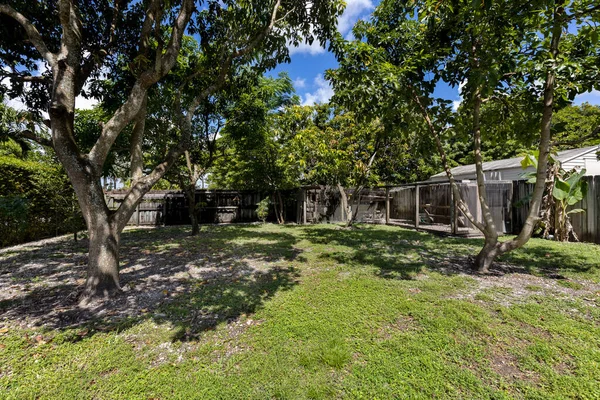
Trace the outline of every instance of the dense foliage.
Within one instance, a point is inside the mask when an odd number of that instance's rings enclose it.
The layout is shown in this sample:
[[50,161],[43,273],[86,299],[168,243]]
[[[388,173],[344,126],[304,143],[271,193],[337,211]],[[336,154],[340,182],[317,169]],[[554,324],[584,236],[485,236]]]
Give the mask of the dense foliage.
[[72,188],[63,169],[55,162],[50,162],[44,157],[31,157],[25,160],[10,156],[0,156],[0,214],[0,247],[57,235],[58,234],[76,231],[83,228],[83,221],[77,205]]

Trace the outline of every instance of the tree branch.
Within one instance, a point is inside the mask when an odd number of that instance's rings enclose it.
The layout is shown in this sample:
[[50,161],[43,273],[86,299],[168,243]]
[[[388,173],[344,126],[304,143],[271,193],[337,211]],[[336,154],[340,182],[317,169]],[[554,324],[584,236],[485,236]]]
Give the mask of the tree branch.
[[28,75],[24,75],[12,73],[3,74],[5,73],[0,73],[0,79],[7,78],[9,78],[17,81],[26,82],[50,83],[51,81],[50,77],[40,75],[38,76]]
[[568,141],[556,141],[552,142],[551,147],[557,146],[573,146],[590,139],[597,137],[600,133],[600,125],[594,129],[591,133],[580,138]]
[[98,168],[103,165],[110,150],[115,140],[127,124],[132,121],[138,113],[142,105],[143,99],[148,88],[159,80],[168,73],[174,64],[181,45],[181,40],[194,8],[194,0],[184,0],[184,1],[174,25],[170,41],[164,57],[160,66],[154,65],[141,74],[134,85],[128,98],[115,113],[111,119],[104,126],[100,136],[89,153],[89,159]]
[[135,208],[142,199],[144,194],[148,192],[154,184],[160,180],[171,166],[176,163],[179,157],[185,149],[187,141],[181,140],[178,144],[170,149],[164,161],[156,166],[151,173],[139,179],[131,186],[113,217],[119,228],[124,227],[127,223],[130,215],[129,211]]
[[56,55],[49,50],[39,32],[33,24],[24,16],[8,5],[0,4],[0,14],[4,14],[12,18],[20,24],[24,29],[28,38],[44,59],[48,62],[51,67],[56,63]]
[[78,66],[81,57],[80,50],[80,46],[82,34],[82,25],[74,4],[71,0],[60,0],[58,5],[59,13],[59,17],[63,32],[61,40],[61,56],[68,57],[71,61],[71,65],[77,64]]
[[413,99],[423,115],[429,129],[435,140],[436,146],[440,155],[444,169],[448,178],[459,209],[477,229],[484,233],[486,227],[481,223],[471,214],[467,204],[463,201],[461,194],[450,167],[448,163],[448,159],[439,135],[426,109],[421,102],[418,95],[412,86],[409,86],[411,90]]
[[565,20],[567,21],[571,21],[578,18],[590,16],[593,12],[600,11],[600,4],[599,4],[586,9],[575,12],[571,14],[565,14]]
[[94,51],[85,59],[79,72],[77,82],[77,93],[79,93],[94,69],[94,67],[100,63],[110,52],[110,48],[114,42],[116,29],[120,13],[123,0],[116,0],[113,9],[113,17],[110,24],[107,28],[106,34],[108,39],[105,45]]
[[271,18],[270,22],[267,27],[254,38],[246,47],[239,50],[232,55],[232,59],[237,58],[246,54],[252,50],[262,41],[277,22],[277,12],[281,4],[281,0],[277,0],[272,11]]
[[20,132],[19,131],[19,135],[24,138],[35,142],[41,145],[47,147],[52,148],[54,147],[52,141],[49,139],[41,137],[34,133],[33,131],[29,130],[25,130]]
[[[277,21],[277,12],[281,4],[281,0],[277,0],[273,8],[269,24],[253,39],[250,42],[247,46],[234,52],[227,57],[224,62],[220,64],[221,71],[214,84],[208,87],[197,96],[193,100],[188,108],[188,113],[193,113],[200,104],[202,100],[222,87],[233,60],[247,54],[255,48],[273,28]],[[181,90],[177,97],[177,101],[180,102]],[[197,72],[191,75],[195,76]]]

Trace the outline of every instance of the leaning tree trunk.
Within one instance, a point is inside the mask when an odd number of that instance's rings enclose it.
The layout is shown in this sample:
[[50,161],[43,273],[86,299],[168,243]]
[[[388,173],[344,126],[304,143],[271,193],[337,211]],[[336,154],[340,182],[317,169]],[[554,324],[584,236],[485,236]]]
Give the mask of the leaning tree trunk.
[[[544,86],[544,92],[542,118],[541,124],[538,163],[536,174],[536,181],[530,204],[529,213],[523,227],[516,238],[504,242],[486,243],[476,260],[480,271],[487,271],[496,257],[521,247],[525,245],[531,237],[535,228],[541,219],[540,215],[546,183],[549,156],[551,144],[551,125],[553,113],[556,72],[556,61],[554,61],[549,67],[546,73],[546,78]],[[564,11],[564,7],[557,7],[554,12],[554,24],[552,32],[550,52],[553,60],[557,59],[559,54],[559,44],[562,33],[562,15]]]
[[[496,226],[488,204],[485,183],[483,167],[483,159],[481,149],[481,130],[480,117],[482,101],[481,94],[481,90],[478,86],[474,91],[473,100],[473,145],[475,162],[478,199],[481,206],[484,223],[484,228],[482,232],[485,238],[485,243],[475,260],[475,268],[481,273],[487,273],[493,261],[497,254],[498,235]],[[474,44],[473,51],[475,53],[477,48]]]

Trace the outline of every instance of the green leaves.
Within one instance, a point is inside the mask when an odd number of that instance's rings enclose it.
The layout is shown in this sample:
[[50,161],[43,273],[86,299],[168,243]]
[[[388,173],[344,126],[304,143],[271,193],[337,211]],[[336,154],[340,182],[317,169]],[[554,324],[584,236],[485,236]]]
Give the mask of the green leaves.
[[553,190],[553,194],[554,198],[569,205],[573,205],[585,198],[587,191],[587,182],[582,179],[585,174],[586,170],[584,169],[579,171],[568,173],[566,181],[560,178],[557,178]]
[[565,181],[559,178],[555,181],[555,184],[553,188],[553,194],[554,198],[560,201],[562,201],[566,200],[569,196],[569,195],[571,188],[569,184]]
[[521,162],[521,167],[524,169],[528,169],[526,168],[532,167],[537,170],[538,163],[537,158],[538,160],[539,151],[533,151],[532,153],[526,154],[524,158]]

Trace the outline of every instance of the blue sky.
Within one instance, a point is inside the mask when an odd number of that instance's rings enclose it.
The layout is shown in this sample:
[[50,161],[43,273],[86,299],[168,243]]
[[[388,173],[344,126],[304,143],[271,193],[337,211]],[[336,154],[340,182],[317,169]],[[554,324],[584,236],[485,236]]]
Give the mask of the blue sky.
[[[294,82],[295,89],[300,96],[303,104],[323,103],[328,101],[333,94],[331,87],[324,78],[324,74],[327,69],[338,67],[335,57],[315,41],[312,45],[304,44],[298,47],[290,47],[291,62],[287,64],[282,64],[269,73],[273,75],[285,70]],[[351,29],[359,19],[367,19],[379,2],[379,0],[346,0],[347,6],[343,14],[338,21],[338,28],[344,37],[351,38]],[[460,103],[461,99],[458,88],[453,88],[446,86],[440,86],[436,91],[437,96],[453,101],[456,109]],[[575,97],[574,105],[578,105],[584,102],[588,102],[592,104],[600,104],[600,91],[595,91]],[[97,101],[93,99],[86,99],[79,95],[77,99],[77,107],[83,109],[91,108]],[[18,98],[9,102],[11,106],[20,109],[24,107]],[[43,70],[46,65],[40,65]]]
[[[290,47],[291,60],[290,64],[281,64],[271,74],[276,74],[282,71],[287,71],[294,83],[295,89],[301,97],[303,104],[310,104],[327,102],[334,93],[324,78],[324,74],[327,69],[338,67],[335,57],[315,41],[312,45],[304,44],[298,47]],[[338,21],[338,29],[344,37],[349,37],[352,28],[357,21],[362,18],[367,18],[379,2],[378,0],[346,0],[347,5],[345,11]]]
[[[275,75],[282,71],[286,71],[294,82],[295,90],[300,96],[303,104],[311,105],[317,103],[327,102],[333,94],[332,89],[324,78],[324,74],[327,69],[338,67],[334,56],[315,42],[313,45],[304,44],[298,47],[290,47],[291,63],[280,65],[270,73]],[[347,6],[345,11],[338,21],[338,28],[344,37],[350,37],[352,28],[359,19],[367,19],[380,0],[346,0]],[[443,85],[436,90],[436,95],[453,101],[456,108],[460,103],[461,99],[458,88],[453,88]],[[587,102],[593,104],[600,104],[600,91],[595,91],[580,95],[575,98],[574,104],[578,105]]]

